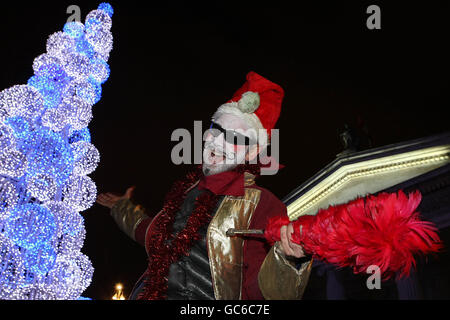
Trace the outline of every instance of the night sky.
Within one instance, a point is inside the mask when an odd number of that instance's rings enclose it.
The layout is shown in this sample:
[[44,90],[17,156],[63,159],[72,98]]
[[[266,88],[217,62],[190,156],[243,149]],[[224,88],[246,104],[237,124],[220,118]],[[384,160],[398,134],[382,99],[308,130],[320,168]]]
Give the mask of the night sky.
[[[142,204],[151,215],[159,211],[165,194],[175,179],[181,178],[189,165],[176,166],[171,162],[170,151],[177,143],[170,140],[172,130],[186,128],[192,132],[195,119],[204,121],[206,126],[217,107],[228,100],[245,81],[245,75],[252,70],[281,85],[286,92],[278,125],[280,132],[280,162],[286,166],[275,176],[263,176],[258,183],[282,198],[334,159],[342,149],[338,134],[346,122],[354,127],[359,117],[366,124],[375,147],[446,132],[450,129],[449,119],[445,112],[448,108],[449,76],[448,15],[450,4],[447,0],[426,2],[395,1],[395,5],[378,1],[333,1],[306,5],[299,1],[262,3],[258,2],[234,3],[230,2],[154,1],[110,1],[115,10],[113,21],[114,48],[110,56],[111,77],[103,86],[102,100],[93,108],[94,119],[89,126],[93,142],[101,153],[101,162],[92,176],[99,191],[123,193],[128,186],[137,186],[133,201]],[[0,36],[2,40],[0,54],[0,90],[18,84],[24,84],[33,73],[32,60],[45,51],[46,38],[52,33],[61,30],[68,16],[65,9],[72,4],[80,5],[83,22],[88,12],[96,8],[99,3],[76,1],[0,3]],[[95,270],[92,284],[83,295],[95,299],[111,299],[116,282],[124,283],[126,296],[146,267],[145,249],[120,232],[105,208],[96,204],[84,213],[87,235],[83,251],[92,260]],[[381,9],[381,30],[369,30],[366,26],[366,7],[377,3]]]

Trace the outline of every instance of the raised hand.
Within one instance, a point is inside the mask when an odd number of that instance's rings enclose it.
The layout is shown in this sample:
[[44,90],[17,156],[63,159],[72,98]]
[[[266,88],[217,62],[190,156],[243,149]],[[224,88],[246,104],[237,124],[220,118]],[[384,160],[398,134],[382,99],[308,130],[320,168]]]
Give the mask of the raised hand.
[[111,209],[117,201],[124,199],[130,199],[136,186],[132,186],[127,189],[124,195],[117,195],[109,192],[100,194],[97,197],[96,202],[103,206],[107,207]]

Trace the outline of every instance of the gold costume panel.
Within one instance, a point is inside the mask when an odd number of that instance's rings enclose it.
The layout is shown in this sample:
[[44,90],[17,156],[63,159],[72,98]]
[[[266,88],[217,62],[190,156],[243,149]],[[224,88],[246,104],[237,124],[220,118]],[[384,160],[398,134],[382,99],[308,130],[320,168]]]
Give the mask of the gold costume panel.
[[266,257],[261,267],[258,277],[258,281],[261,292],[266,300],[301,300],[309,279],[312,267],[312,260],[306,262],[302,264],[299,270],[296,269],[293,263],[289,262],[286,258],[284,254],[279,251],[279,245],[278,241],[271,249],[269,253]]
[[211,272],[215,299],[236,300],[241,298],[242,274],[243,250],[244,240],[239,237],[229,237],[225,234],[229,228],[244,229],[248,229],[253,214],[260,199],[261,191],[257,189],[250,188],[246,188],[244,197],[238,197],[226,196],[221,203],[208,228],[207,234],[208,254],[211,268]]

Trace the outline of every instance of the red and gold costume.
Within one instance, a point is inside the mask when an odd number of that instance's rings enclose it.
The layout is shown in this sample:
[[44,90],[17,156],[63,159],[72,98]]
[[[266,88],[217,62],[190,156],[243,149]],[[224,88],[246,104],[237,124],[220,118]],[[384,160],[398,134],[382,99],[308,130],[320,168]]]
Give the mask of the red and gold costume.
[[[308,260],[298,269],[275,247],[270,247],[264,239],[233,237],[226,236],[227,229],[261,229],[265,227],[269,219],[275,216],[287,216],[286,206],[269,191],[255,184],[255,179],[260,173],[261,165],[239,165],[232,170],[205,176],[199,168],[186,176],[186,179],[175,183],[171,191],[167,194],[163,208],[153,219],[146,216],[142,207],[135,205],[130,200],[121,200],[113,206],[111,213],[120,228],[132,238],[145,246],[150,261],[147,270],[135,286],[131,298],[136,299],[296,299],[301,298],[309,276],[311,264]],[[284,91],[280,86],[253,72],[249,72],[245,83],[226,104],[220,106],[217,112],[232,114],[246,123],[248,127],[263,131],[262,142],[258,145],[265,147],[270,139],[270,131],[274,126],[280,113]]]
[[[269,219],[281,214],[286,216],[286,207],[279,199],[266,189],[256,185],[254,181],[255,175],[240,167],[240,170],[228,171],[210,176],[202,176],[184,191],[184,195],[193,189],[201,189],[212,195],[217,200],[216,209],[212,214],[206,231],[205,238],[212,282],[212,288],[215,299],[290,299],[301,298],[308,279],[310,268],[309,262],[303,264],[299,270],[278,251],[276,246],[271,248],[263,239],[252,238],[228,237],[225,232],[230,228],[243,229],[260,229],[265,227]],[[155,249],[150,246],[152,236],[159,236],[158,223],[163,217],[163,211],[151,219],[146,215],[142,207],[135,205],[130,200],[121,200],[112,209],[112,215],[122,230],[139,243],[146,245],[146,250],[150,258],[155,258]],[[147,271],[138,282],[134,290],[141,290],[131,295],[139,299],[146,282]],[[166,298],[167,284],[162,284],[162,291],[151,298]],[[188,294],[177,298],[189,298],[202,299],[201,295],[192,296]],[[170,277],[170,273],[161,276]],[[153,283],[154,287],[158,286],[157,282]],[[198,239],[193,242],[202,240]]]

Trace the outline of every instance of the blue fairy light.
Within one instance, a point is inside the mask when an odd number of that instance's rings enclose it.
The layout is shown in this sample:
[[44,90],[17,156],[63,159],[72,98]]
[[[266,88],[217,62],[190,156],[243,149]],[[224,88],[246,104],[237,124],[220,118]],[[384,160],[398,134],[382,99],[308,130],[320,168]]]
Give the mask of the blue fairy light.
[[90,71],[90,59],[86,55],[76,52],[78,53],[73,53],[69,54],[69,58],[64,65],[64,69],[68,75],[74,79],[78,79],[82,80],[88,78]]
[[14,291],[14,290],[24,284],[24,263],[22,253],[18,247],[10,240],[4,234],[0,233],[0,265],[1,269],[0,274],[0,299],[8,299]]
[[102,59],[97,58],[91,60],[91,79],[96,82],[100,84],[104,83],[109,77],[110,71],[109,65]]
[[88,84],[89,82],[92,86],[94,91],[94,94],[91,101],[93,101],[93,104],[96,104],[99,100],[100,102],[102,92],[102,88],[100,84],[101,83],[96,82],[91,76],[88,80]]
[[66,33],[71,37],[75,39],[79,38],[82,36],[83,36],[85,29],[84,25],[80,22],[76,21],[72,21],[65,24],[63,30]]
[[70,175],[73,169],[74,157],[73,159],[72,149],[68,143],[62,138],[60,134],[54,132],[48,129],[43,128],[30,134],[28,138],[31,150],[29,151],[28,158],[27,176],[31,177],[38,173],[47,173],[52,175],[55,179],[58,185],[62,185]]
[[84,129],[78,130],[73,131],[71,136],[68,139],[69,144],[72,144],[76,142],[81,141],[91,142],[91,137],[89,129],[86,126]]
[[56,235],[56,222],[52,213],[46,208],[37,204],[24,204],[16,207],[11,213],[5,227],[5,235],[17,245],[29,250],[37,248],[42,245],[49,244]]
[[56,251],[51,245],[47,244],[43,244],[43,245],[37,248],[29,250],[25,250],[24,255],[24,260],[25,264],[24,267],[30,272],[41,276],[45,274],[50,271],[54,264],[56,259]]
[[18,139],[25,139],[30,133],[31,128],[30,127],[30,123],[24,118],[20,116],[16,116],[14,117],[10,117],[5,120],[5,124],[7,124],[13,131],[13,135]]
[[84,33],[81,37],[76,39],[76,46],[77,52],[78,52],[85,55],[90,59],[91,59],[94,57],[95,53],[93,46],[86,40],[85,35]]
[[63,89],[70,83],[70,79],[62,66],[55,64],[49,64],[47,65],[43,65],[39,70],[40,75],[38,76],[36,75],[31,77],[28,81],[28,85],[29,85],[37,89],[44,99],[44,106],[52,108],[57,107],[61,100]]
[[113,16],[114,10],[112,6],[108,3],[100,3],[98,7],[99,10],[103,10],[104,11],[111,17]]
[[93,271],[92,262],[81,252],[86,234],[83,218],[80,213],[93,205],[97,192],[95,182],[87,175],[94,171],[100,159],[99,151],[91,143],[91,137],[88,125],[92,118],[92,107],[101,99],[102,85],[109,77],[110,71],[107,61],[113,44],[111,29],[113,9],[108,3],[103,3],[87,15],[85,23],[71,22],[65,24],[63,30],[50,35],[46,43],[46,51],[33,60],[33,74],[25,85],[17,85],[0,92],[0,299],[78,299],[91,282]]
[[95,33],[95,31],[97,31],[101,29],[106,31],[110,31],[112,23],[111,18],[107,12],[103,10],[92,10],[87,16],[85,22],[86,30],[89,34],[89,32]]
[[75,97],[81,98],[82,100],[91,105],[93,105],[98,102],[101,98],[102,89],[100,84],[96,82],[90,77],[89,79],[81,81],[73,81],[69,83],[65,90],[63,94],[63,99],[69,100]]
[[62,67],[63,63],[63,61],[62,61],[56,57],[50,55],[46,53],[44,53],[34,59],[33,64],[33,69],[35,76],[51,77],[55,74],[57,70],[61,73],[65,72],[64,71]]

